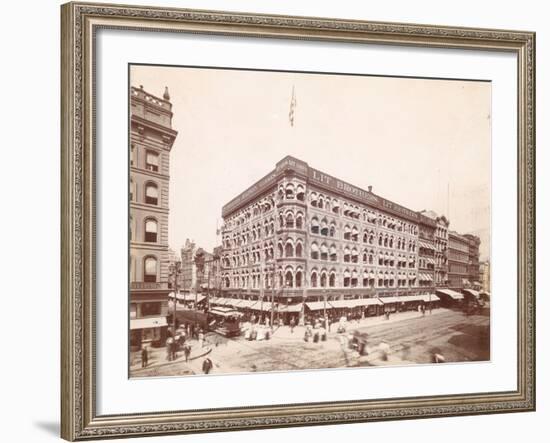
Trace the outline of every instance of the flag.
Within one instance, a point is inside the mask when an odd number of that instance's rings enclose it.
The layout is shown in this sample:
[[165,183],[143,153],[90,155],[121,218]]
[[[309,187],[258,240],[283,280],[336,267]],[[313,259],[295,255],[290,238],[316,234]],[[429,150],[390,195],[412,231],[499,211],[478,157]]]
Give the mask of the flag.
[[297,104],[296,99],[294,86],[293,84],[291,101],[290,103],[289,120],[292,127],[294,126],[294,119],[295,109]]

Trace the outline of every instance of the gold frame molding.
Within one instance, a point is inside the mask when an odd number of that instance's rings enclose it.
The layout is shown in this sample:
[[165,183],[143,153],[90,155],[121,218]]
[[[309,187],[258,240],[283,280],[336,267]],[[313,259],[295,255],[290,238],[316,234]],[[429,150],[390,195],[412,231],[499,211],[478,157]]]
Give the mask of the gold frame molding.
[[[510,412],[535,411],[535,34],[530,32],[436,26],[243,13],[84,3],[62,4],[61,70],[62,82],[61,114],[62,164],[61,188],[62,288],[61,317],[61,437],[71,441],[102,438],[207,432],[312,425]],[[351,401],[182,411],[163,411],[141,414],[97,415],[95,405],[95,313],[95,213],[93,57],[95,31],[100,28],[181,32],[227,35],[418,46],[438,48],[454,48],[512,52],[517,55],[518,67],[518,246],[518,378],[516,391],[376,400]]]

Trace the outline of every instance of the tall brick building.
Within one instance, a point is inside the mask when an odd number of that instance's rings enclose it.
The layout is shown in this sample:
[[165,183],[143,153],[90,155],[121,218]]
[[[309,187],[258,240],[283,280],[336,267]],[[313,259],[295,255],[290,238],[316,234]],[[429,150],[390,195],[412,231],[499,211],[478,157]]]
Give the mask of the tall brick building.
[[130,288],[130,316],[131,344],[133,348],[141,346],[142,342],[162,342],[166,330],[167,298],[169,291],[169,266],[170,258],[168,246],[169,180],[170,153],[178,132],[172,129],[172,107],[167,87],[162,98],[153,95],[140,88],[131,87],[130,92],[130,178],[129,186],[130,202],[129,230],[130,244],[129,282]]

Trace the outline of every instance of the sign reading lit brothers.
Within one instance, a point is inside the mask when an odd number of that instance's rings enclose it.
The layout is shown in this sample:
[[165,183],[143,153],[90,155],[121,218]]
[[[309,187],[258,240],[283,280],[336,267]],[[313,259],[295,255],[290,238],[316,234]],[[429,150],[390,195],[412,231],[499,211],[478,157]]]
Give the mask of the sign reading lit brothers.
[[329,191],[332,191],[338,194],[347,196],[354,200],[396,215],[418,222],[421,216],[418,213],[362,189],[354,186],[320,171],[310,167],[304,162],[293,157],[288,156],[276,164],[275,170],[271,172],[224,206],[222,210],[222,216],[225,217],[248,202],[258,197],[276,184],[277,180],[285,170],[290,170],[294,171],[301,175],[307,177],[309,183],[314,184]]

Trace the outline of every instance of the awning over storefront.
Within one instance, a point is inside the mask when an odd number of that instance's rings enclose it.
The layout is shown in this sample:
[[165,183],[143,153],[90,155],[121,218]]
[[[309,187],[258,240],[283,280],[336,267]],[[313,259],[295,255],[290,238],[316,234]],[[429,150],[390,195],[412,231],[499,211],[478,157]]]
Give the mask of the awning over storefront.
[[419,241],[420,247],[427,249],[435,250],[435,246],[433,244],[423,241]]
[[436,292],[437,292],[450,297],[456,300],[459,300],[464,298],[463,294],[457,292],[450,289],[437,289]]
[[205,299],[206,298],[204,295],[198,294],[178,294],[176,297],[178,301],[183,302],[194,302],[199,303]]
[[[325,302],[323,301],[316,301],[314,302],[307,302],[306,305],[308,309],[313,310],[323,310],[325,307]],[[327,301],[326,306],[326,308],[330,310],[331,306]]]
[[300,312],[302,308],[302,304],[300,303],[296,304],[286,305],[279,305],[278,309],[277,309],[279,313],[290,312]]
[[259,311],[268,312],[266,311],[271,311],[272,307],[272,303],[267,301],[261,302],[259,301],[249,308],[253,309],[252,310]]
[[407,295],[405,296],[397,296],[383,297],[379,297],[379,300],[384,304],[399,303],[419,301],[424,301],[424,296],[426,295]]
[[428,274],[421,273],[420,275],[419,273],[419,279],[422,281],[433,281],[432,275]]
[[465,292],[475,297],[475,298],[479,298],[480,294],[479,291],[478,291],[471,289],[463,289]]
[[435,264],[435,260],[432,258],[428,257],[427,259],[426,257],[426,262],[430,264]]
[[152,317],[148,318],[130,319],[130,329],[133,330],[162,327],[167,325],[166,317]]
[[435,302],[440,300],[440,298],[435,294],[425,294],[423,295],[422,295],[424,303],[425,302]]
[[349,300],[333,300],[328,302],[332,307],[337,309],[342,308],[352,308],[356,306],[355,302],[357,301],[355,299],[351,299]]
[[259,302],[256,300],[240,300],[239,305],[238,303],[238,308],[249,308],[249,309],[257,303]]
[[382,305],[383,303],[377,298],[366,298],[362,299],[357,299],[355,300],[356,304],[356,306],[361,306],[378,305]]

